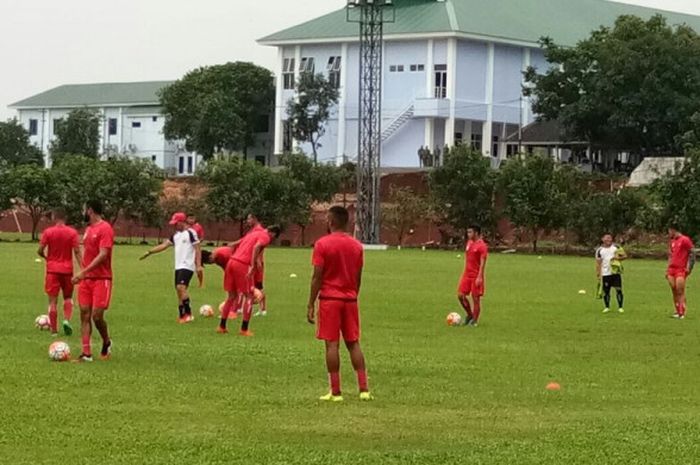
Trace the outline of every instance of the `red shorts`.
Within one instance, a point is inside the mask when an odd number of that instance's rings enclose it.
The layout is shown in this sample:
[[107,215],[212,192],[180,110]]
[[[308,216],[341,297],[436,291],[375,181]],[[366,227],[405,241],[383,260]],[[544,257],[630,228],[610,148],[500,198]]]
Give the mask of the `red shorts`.
[[72,298],[74,287],[72,280],[72,275],[67,274],[47,273],[45,280],[45,291],[48,296],[53,297],[58,297],[61,292],[66,300]]
[[319,310],[317,332],[317,338],[321,340],[330,341],[339,341],[342,332],[343,339],[347,342],[354,342],[359,340],[360,336],[360,330],[359,309],[357,301],[352,301],[321,299],[319,302]]
[[78,300],[80,307],[96,309],[108,309],[111,301],[112,285],[112,281],[105,279],[85,279],[80,282],[78,293]]
[[254,274],[254,279],[253,279],[255,284],[262,283],[263,283],[264,279],[264,271],[262,270],[257,270]]
[[683,278],[687,278],[688,274],[686,269],[668,269],[667,272],[667,277],[668,277],[676,279]]
[[238,294],[249,294],[253,287],[252,279],[248,279],[249,265],[243,263],[236,260],[229,260],[226,269],[224,279],[224,287],[225,291],[230,293],[234,292]]
[[485,293],[485,284],[482,280],[481,286],[476,286],[476,277],[472,277],[465,275],[463,275],[460,281],[458,289],[458,293],[461,295],[471,295],[475,297],[482,297]]

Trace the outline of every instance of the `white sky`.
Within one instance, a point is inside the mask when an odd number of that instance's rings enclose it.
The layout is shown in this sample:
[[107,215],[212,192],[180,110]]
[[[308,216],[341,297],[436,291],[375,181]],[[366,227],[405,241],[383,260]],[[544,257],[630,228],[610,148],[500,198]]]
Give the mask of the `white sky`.
[[[198,66],[239,60],[251,61],[273,69],[276,55],[274,49],[257,45],[256,39],[344,6],[345,0],[39,0],[0,0],[0,121],[13,116],[7,105],[58,85],[72,83],[103,82],[176,79],[189,70]],[[700,0],[624,0],[629,3],[691,13],[700,14]]]

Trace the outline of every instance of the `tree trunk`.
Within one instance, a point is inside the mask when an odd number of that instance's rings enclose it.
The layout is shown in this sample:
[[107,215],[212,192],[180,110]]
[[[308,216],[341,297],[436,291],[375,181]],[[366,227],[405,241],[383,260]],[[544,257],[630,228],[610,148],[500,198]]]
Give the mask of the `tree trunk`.
[[301,246],[304,247],[305,245],[305,235],[306,225],[298,225],[300,226],[301,236]]
[[239,239],[243,237],[244,221],[242,218],[240,221],[239,219]]
[[38,238],[37,232],[38,230],[38,225],[41,216],[38,214],[33,214],[31,215],[32,219],[32,227],[31,240],[35,242]]

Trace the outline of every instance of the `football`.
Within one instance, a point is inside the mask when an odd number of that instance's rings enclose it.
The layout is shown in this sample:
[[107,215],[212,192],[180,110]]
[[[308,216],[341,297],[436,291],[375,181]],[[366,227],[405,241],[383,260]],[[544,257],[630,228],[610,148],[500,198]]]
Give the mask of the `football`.
[[60,341],[55,341],[50,345],[48,353],[49,357],[52,361],[62,362],[70,360],[70,348],[67,343]]
[[50,329],[50,320],[48,315],[39,315],[35,320],[35,327],[42,331],[45,331]]
[[453,313],[448,314],[446,321],[449,327],[450,326],[458,326],[462,323],[462,319],[461,315],[455,312],[451,312]]
[[213,308],[209,305],[204,305],[200,307],[199,312],[202,317],[209,318],[214,316],[214,312]]

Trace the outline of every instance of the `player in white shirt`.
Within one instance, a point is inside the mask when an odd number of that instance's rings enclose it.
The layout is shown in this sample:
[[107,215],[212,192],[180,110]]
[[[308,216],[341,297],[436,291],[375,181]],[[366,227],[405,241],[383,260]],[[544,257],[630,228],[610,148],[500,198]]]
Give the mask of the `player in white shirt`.
[[186,221],[188,216],[184,213],[174,213],[169,224],[175,226],[175,234],[161,244],[150,250],[139,259],[144,260],[150,256],[165,251],[170,247],[174,247],[175,257],[175,284],[179,305],[178,323],[188,323],[193,321],[190,298],[188,290],[192,277],[197,273],[200,277],[202,272],[201,250],[200,241],[195,231],[190,229]]
[[605,234],[602,239],[602,245],[597,249],[595,254],[596,260],[596,271],[598,280],[602,280],[602,284],[603,298],[605,306],[603,313],[610,313],[611,293],[612,288],[616,289],[616,294],[619,313],[624,313],[624,296],[622,286],[622,263],[627,257],[625,251],[619,246],[613,243],[613,238],[611,234]]

